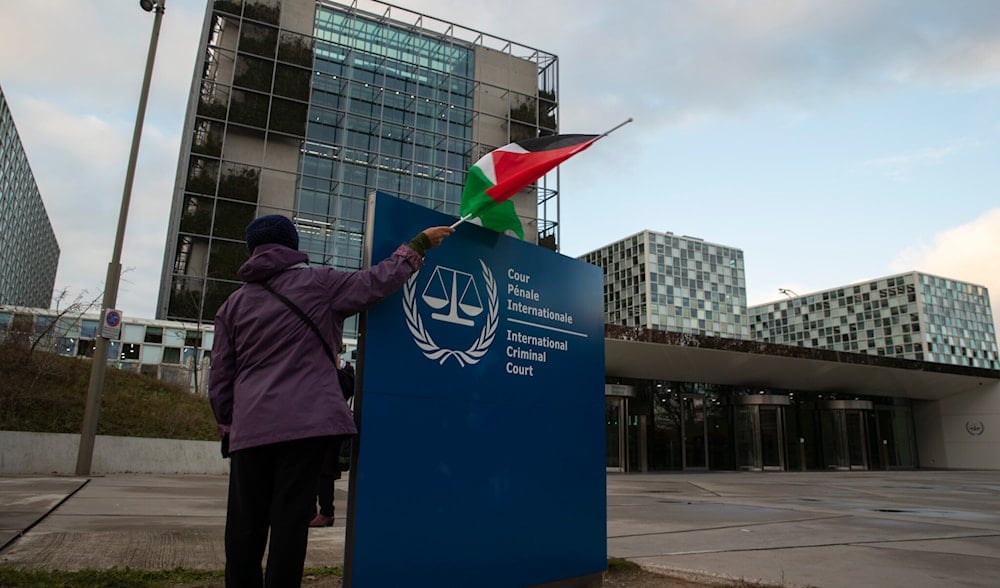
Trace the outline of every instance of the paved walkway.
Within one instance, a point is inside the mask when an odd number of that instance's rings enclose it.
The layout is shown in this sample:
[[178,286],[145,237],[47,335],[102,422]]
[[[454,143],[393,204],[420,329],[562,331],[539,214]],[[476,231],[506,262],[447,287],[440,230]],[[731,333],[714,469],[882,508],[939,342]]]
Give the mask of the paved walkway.
[[1000,587],[1000,472],[926,471],[891,472],[730,473],[622,476],[608,478],[608,555],[627,558],[640,564],[792,586],[939,588],[943,586]]
[[[608,476],[608,556],[627,558],[644,566],[691,573],[695,577],[753,580],[788,586],[849,587],[874,586],[918,588],[947,586],[990,587],[1000,586],[1000,472],[934,471],[889,472],[732,473],[616,475]],[[62,477],[0,478],[0,564],[67,570],[118,566],[145,569],[189,568],[220,569],[225,565],[222,545],[227,478],[223,476],[116,475],[86,479]],[[340,519],[332,528],[311,529],[307,566],[342,565],[345,527]],[[336,482],[337,514],[346,512],[347,479]]]

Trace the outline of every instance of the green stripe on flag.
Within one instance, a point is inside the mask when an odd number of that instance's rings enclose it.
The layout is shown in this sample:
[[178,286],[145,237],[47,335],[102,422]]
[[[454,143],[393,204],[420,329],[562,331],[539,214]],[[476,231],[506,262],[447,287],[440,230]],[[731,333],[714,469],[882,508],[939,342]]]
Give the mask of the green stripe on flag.
[[482,226],[491,230],[502,233],[508,230],[513,231],[517,236],[523,240],[524,234],[522,223],[517,215],[513,201],[509,200],[486,206],[479,215]]
[[498,202],[493,200],[485,191],[494,186],[493,182],[489,180],[478,166],[473,166],[468,172],[462,196],[460,211],[461,216],[469,215],[479,218],[483,227],[502,233],[509,229],[523,239],[524,235],[523,227],[517,215],[513,202],[509,200]]
[[494,203],[493,199],[485,191],[494,185],[492,181],[488,179],[478,166],[473,166],[468,173],[462,195],[460,213],[463,216],[470,214],[474,215],[484,206]]

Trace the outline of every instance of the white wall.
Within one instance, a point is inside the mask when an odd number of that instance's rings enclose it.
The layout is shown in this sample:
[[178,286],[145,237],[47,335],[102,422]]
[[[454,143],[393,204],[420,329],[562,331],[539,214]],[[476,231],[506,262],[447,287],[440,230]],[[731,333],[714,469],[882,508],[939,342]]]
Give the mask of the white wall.
[[[91,474],[138,473],[187,474],[224,474],[229,472],[229,461],[221,458],[219,442],[106,436],[97,435],[91,467]],[[79,449],[80,434],[68,434],[0,431],[0,475],[50,474],[74,475]]]
[[940,400],[914,403],[914,416],[920,466],[930,468],[971,469],[1000,469],[1000,381],[980,387],[974,391],[954,395]]

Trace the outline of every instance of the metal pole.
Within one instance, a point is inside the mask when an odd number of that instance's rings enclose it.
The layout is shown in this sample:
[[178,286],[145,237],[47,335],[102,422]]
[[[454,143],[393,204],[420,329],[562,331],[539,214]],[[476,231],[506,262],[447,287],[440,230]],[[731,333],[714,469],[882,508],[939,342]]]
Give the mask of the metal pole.
[[[121,272],[121,256],[125,230],[140,140],[162,16],[165,8],[165,0],[159,0],[154,6],[155,13],[149,48],[132,141],[112,257],[108,267],[105,283],[101,314],[102,320],[106,310],[115,309]],[[96,340],[75,474],[79,476],[90,475],[95,440],[108,353],[109,341],[98,332]]]

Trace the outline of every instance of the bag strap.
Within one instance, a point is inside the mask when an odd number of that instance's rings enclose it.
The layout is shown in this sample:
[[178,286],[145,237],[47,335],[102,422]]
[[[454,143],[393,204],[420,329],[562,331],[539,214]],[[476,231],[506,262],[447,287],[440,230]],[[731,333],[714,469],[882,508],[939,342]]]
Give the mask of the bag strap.
[[266,280],[259,283],[268,291],[276,297],[298,316],[310,329],[320,341],[328,357],[336,368],[337,363],[334,354],[330,346],[323,337],[318,328],[311,318],[288,298],[274,290]]

